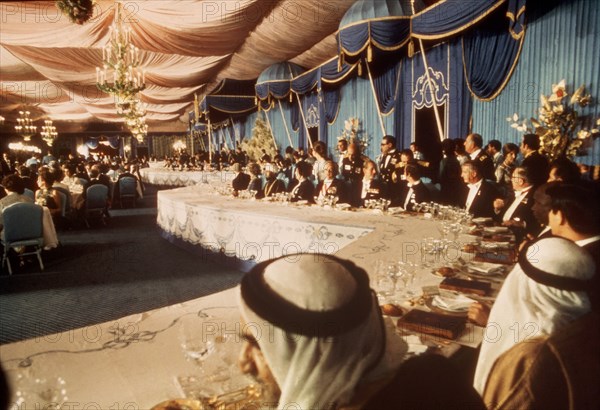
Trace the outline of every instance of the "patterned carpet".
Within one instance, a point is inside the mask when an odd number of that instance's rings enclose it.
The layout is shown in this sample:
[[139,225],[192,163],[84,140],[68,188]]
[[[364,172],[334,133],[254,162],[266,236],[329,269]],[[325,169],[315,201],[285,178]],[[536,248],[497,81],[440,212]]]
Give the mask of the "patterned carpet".
[[[18,269],[9,277],[5,268],[0,274],[0,344],[41,336],[117,319],[124,316],[181,302],[214,293],[237,285],[241,279],[242,273],[204,260],[171,244],[160,237],[156,225],[156,209],[148,207],[113,211],[107,227],[97,227],[59,232],[61,247],[44,254],[45,270],[41,273],[35,259]],[[151,196],[144,201],[151,202]]]

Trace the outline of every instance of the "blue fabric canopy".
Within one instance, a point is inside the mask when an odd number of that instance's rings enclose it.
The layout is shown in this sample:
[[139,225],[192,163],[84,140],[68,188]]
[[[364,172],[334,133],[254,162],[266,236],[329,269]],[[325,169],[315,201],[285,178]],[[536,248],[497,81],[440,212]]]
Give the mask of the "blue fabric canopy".
[[506,2],[508,0],[480,0],[476,1],[450,0],[441,1],[425,9],[422,2],[415,2],[415,15],[408,2],[388,0],[359,0],[349,9],[339,25],[338,44],[339,54],[342,61],[355,58],[367,50],[367,61],[372,61],[373,47],[381,51],[389,52],[399,50],[412,39],[442,40],[458,34],[472,27]]
[[[269,109],[271,105],[271,98],[283,99],[289,96],[291,89],[291,80],[306,70],[295,64],[288,62],[283,62],[272,65],[266,69],[259,75],[255,88],[257,97],[261,103],[261,108],[265,109]],[[266,100],[267,104],[263,104]]]

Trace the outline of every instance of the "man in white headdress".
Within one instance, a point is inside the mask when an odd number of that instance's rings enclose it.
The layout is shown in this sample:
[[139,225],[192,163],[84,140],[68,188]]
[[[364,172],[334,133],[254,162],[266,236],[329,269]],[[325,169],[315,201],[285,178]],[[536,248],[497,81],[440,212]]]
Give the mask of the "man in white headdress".
[[583,249],[571,241],[561,238],[543,238],[533,243],[519,254],[519,262],[507,278],[491,311],[488,326],[476,368],[474,387],[482,395],[488,409],[537,408],[594,408],[600,398],[597,381],[600,374],[600,365],[597,354],[599,334],[597,309],[592,310],[589,291],[595,271],[594,261]]
[[271,393],[280,393],[277,408],[316,409],[333,409],[356,401],[378,381],[390,376],[402,359],[405,349],[402,342],[384,322],[376,298],[370,288],[367,273],[352,263],[329,255],[301,254],[287,256],[259,264],[243,278],[240,288],[240,304],[244,327],[245,344],[240,354],[240,364],[242,371],[253,374],[263,382]]

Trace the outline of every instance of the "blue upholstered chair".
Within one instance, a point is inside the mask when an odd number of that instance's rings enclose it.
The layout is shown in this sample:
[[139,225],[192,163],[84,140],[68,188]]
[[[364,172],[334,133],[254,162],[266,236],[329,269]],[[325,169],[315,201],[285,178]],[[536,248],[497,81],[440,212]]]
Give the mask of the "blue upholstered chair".
[[107,186],[100,184],[96,184],[87,188],[86,193],[86,199],[84,211],[84,219],[87,227],[90,227],[89,223],[89,219],[101,219],[102,223],[106,225],[104,217],[108,204],[108,194],[109,190]]
[[29,246],[34,247],[33,251],[20,253],[21,256],[36,254],[42,271],[44,267],[41,255],[43,244],[43,208],[39,205],[31,203],[16,203],[4,209],[3,216],[4,226],[0,240],[4,248],[2,259],[2,268],[7,261],[8,265],[9,274],[12,274],[12,268],[8,257],[8,253],[11,248],[17,248]]
[[118,180],[119,188],[119,202],[122,209],[123,205],[123,201],[124,202],[132,201],[131,202],[135,208],[136,197],[137,195],[137,182],[135,178],[129,177],[124,177]]

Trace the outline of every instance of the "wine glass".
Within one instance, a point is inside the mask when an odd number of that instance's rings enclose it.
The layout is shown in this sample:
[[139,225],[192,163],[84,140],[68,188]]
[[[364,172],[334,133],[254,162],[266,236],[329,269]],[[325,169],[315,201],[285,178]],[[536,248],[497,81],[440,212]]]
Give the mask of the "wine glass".
[[412,265],[408,262],[400,261],[397,265],[397,277],[403,282],[403,287],[400,293],[400,298],[407,299],[413,296],[414,294],[410,288],[410,284],[414,281],[415,270]]

